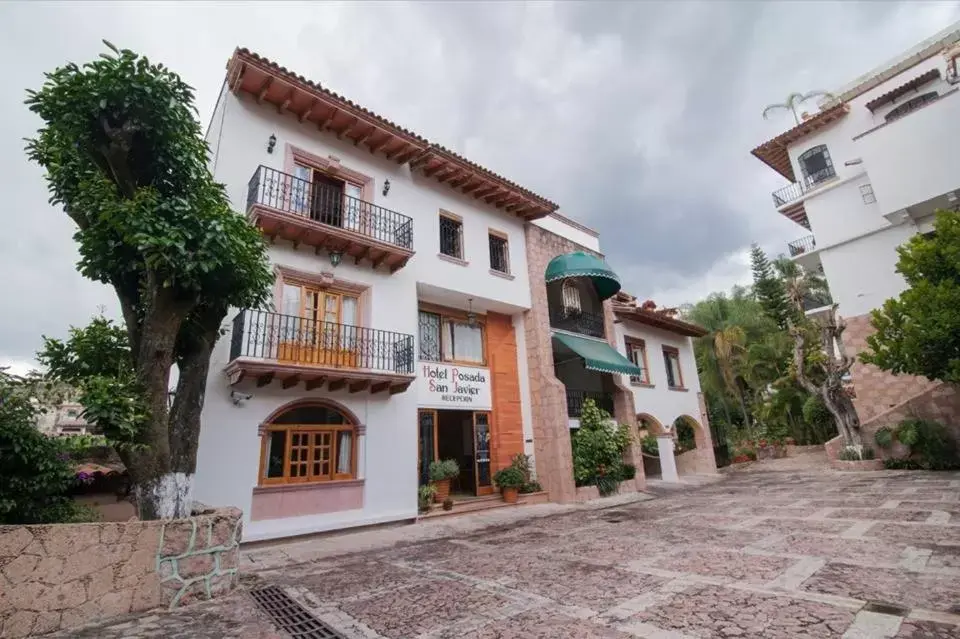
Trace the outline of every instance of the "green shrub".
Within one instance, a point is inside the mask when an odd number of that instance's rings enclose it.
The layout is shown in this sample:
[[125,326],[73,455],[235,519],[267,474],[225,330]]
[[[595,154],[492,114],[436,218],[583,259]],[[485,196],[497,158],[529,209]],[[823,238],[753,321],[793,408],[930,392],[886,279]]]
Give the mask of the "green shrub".
[[887,427],[882,427],[876,431],[874,439],[877,445],[882,448],[887,448],[893,443],[893,433],[891,429]]
[[435,486],[429,484],[419,486],[418,491],[418,506],[420,511],[425,511],[429,510],[434,498],[436,491]]
[[543,490],[541,485],[536,481],[531,481],[523,484],[519,492],[524,494],[540,492]]
[[889,458],[884,460],[884,469],[892,469],[915,470],[920,469],[920,465],[917,461],[907,458]]
[[659,456],[659,447],[656,436],[648,434],[641,439],[640,442],[642,452],[652,456]]
[[446,460],[438,460],[431,462],[429,469],[429,475],[430,481],[440,481],[457,477],[460,472],[458,463],[452,459]]
[[803,417],[805,422],[812,426],[816,426],[828,423],[832,423],[833,418],[826,406],[818,395],[810,395],[805,401],[802,408]]
[[74,469],[68,454],[64,453],[58,440],[40,433],[33,424],[38,412],[31,399],[19,391],[18,379],[0,370],[0,470],[0,524],[20,524],[53,523],[72,520],[77,514],[77,507],[68,494],[74,480]]
[[637,469],[633,464],[623,464],[621,467],[620,477],[620,481],[624,481],[631,480],[635,478]]
[[619,481],[613,475],[604,475],[596,477],[596,483],[600,496],[606,496],[615,493],[619,487]]
[[496,472],[493,478],[494,482],[498,488],[520,488],[525,484],[522,472],[514,466],[509,466]]
[[838,459],[845,461],[852,461],[871,460],[875,458],[875,454],[872,448],[863,445],[860,450],[853,446],[847,446],[840,450],[838,454]]
[[622,463],[622,456],[630,442],[629,430],[626,426],[609,423],[610,418],[609,414],[598,408],[593,400],[588,399],[584,402],[580,419],[580,427],[571,437],[575,483],[579,486],[597,484],[599,478],[610,476]]
[[916,457],[921,468],[929,470],[946,470],[960,468],[960,459],[957,454],[957,444],[945,426],[935,421],[916,419],[909,419],[900,422],[897,431],[897,438],[904,444],[910,447],[912,457]]

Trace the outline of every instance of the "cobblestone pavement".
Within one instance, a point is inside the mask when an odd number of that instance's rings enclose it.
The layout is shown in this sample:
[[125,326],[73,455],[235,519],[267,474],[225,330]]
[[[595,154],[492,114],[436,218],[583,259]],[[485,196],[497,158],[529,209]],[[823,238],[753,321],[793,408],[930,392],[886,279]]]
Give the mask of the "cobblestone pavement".
[[[444,639],[541,638],[662,639],[752,637],[775,638],[836,637],[880,639],[886,637],[922,639],[960,637],[960,473],[843,473],[822,469],[771,471],[772,466],[727,474],[723,482],[668,492],[658,499],[519,521],[448,537],[348,553],[329,545],[311,555],[303,548],[285,553],[286,561],[265,561],[271,551],[259,549],[249,552],[264,567],[246,577],[246,587],[268,582],[280,586],[315,615],[351,639],[400,638]],[[286,637],[271,628],[243,591],[228,598],[172,613],[158,614],[60,636],[85,637]]]

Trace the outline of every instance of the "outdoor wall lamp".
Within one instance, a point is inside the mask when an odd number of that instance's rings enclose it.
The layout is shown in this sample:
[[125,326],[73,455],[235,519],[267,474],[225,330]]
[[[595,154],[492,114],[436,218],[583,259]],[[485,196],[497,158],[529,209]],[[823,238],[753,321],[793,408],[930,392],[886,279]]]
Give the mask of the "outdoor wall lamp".
[[388,178],[384,182],[382,192],[383,196],[387,196],[389,192],[391,185],[391,184]]
[[477,325],[477,315],[473,312],[472,308],[472,304],[473,298],[469,298],[468,302],[469,308],[467,315],[467,323],[470,328],[475,328]]
[[342,260],[343,252],[341,251],[329,251],[329,257],[331,265],[335,268],[340,264]]
[[272,133],[268,140],[267,151],[268,153],[272,154],[277,142],[277,137]]

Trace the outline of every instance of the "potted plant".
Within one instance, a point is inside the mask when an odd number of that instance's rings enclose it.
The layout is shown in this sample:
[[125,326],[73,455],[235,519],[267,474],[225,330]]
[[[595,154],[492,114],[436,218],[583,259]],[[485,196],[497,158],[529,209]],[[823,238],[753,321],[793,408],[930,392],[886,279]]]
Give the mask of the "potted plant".
[[421,513],[429,511],[437,488],[431,484],[418,486],[418,508]]
[[434,498],[437,503],[441,503],[449,497],[451,480],[459,475],[460,470],[456,461],[452,459],[446,460],[438,460],[431,462],[429,469],[429,478],[435,488],[435,493]]
[[503,498],[506,503],[516,503],[518,499],[519,490],[524,484],[524,477],[522,471],[512,465],[497,471],[494,475],[493,479],[498,488],[500,488]]

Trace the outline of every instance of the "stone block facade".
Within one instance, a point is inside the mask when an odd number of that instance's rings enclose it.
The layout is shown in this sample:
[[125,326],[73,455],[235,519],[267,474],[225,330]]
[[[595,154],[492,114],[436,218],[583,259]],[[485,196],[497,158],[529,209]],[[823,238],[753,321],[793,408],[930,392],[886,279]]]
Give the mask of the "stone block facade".
[[178,520],[12,526],[0,526],[0,639],[31,636],[75,627],[129,613],[160,607],[174,608],[193,601],[212,598],[231,591],[237,583],[242,520],[240,510],[231,508],[208,511],[187,519]]
[[[538,481],[549,494],[552,501],[573,502],[578,500],[578,492],[573,480],[573,464],[567,410],[565,386],[555,375],[545,271],[550,261],[557,256],[577,251],[592,252],[582,246],[535,225],[528,224],[526,228],[527,263],[531,289],[531,308],[526,314],[524,323],[527,353],[536,465]],[[632,394],[620,386],[618,376],[614,376],[617,387],[614,393],[615,418],[618,422],[630,425],[632,432],[636,432],[636,421]],[[625,457],[637,467],[636,487],[642,488],[644,484],[639,447],[632,446]],[[603,306],[606,335],[614,348],[614,319],[611,305],[608,300]]]

